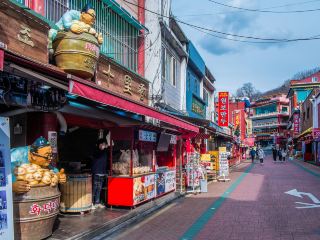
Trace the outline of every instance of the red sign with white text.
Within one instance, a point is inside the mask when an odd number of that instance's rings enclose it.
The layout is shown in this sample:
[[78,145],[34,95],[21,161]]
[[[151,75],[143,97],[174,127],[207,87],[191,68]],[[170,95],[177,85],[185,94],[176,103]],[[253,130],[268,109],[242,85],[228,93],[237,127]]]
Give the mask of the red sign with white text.
[[229,93],[227,92],[219,92],[218,99],[218,125],[221,127],[228,127],[229,111]]
[[299,113],[295,113],[293,117],[294,130],[294,134],[299,134],[300,132],[300,115]]

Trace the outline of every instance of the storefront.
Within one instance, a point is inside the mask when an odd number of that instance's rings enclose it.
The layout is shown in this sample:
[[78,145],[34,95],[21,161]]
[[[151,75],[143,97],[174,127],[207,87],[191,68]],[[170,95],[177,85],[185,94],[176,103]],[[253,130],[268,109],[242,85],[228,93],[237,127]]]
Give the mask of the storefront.
[[[91,211],[93,190],[92,181],[92,158],[97,147],[97,140],[104,139],[108,144],[108,162],[105,169],[107,173],[102,199],[106,206],[133,207],[176,190],[176,171],[182,167],[176,164],[181,162],[181,150],[182,138],[190,138],[199,132],[199,128],[192,124],[179,118],[156,110],[148,106],[149,83],[140,76],[130,71],[104,56],[99,56],[96,74],[92,81],[84,80],[71,74],[67,74],[55,66],[49,64],[47,47],[49,26],[27,12],[22,12],[26,17],[20,18],[18,13],[22,10],[15,5],[6,1],[0,4],[0,14],[4,15],[9,22],[10,18],[17,20],[10,28],[1,22],[0,26],[8,34],[0,36],[0,88],[4,94],[0,102],[0,116],[10,117],[11,126],[11,148],[28,146],[41,136],[49,140],[52,151],[52,165],[65,169],[68,183],[60,185],[61,197],[59,202],[61,211],[65,213],[83,213]],[[45,211],[39,206],[40,211],[36,212],[39,221],[53,212]],[[18,37],[8,41],[8,35]],[[157,122],[156,126],[148,122]],[[91,61],[87,66],[92,67]],[[66,227],[60,224],[60,228]]]

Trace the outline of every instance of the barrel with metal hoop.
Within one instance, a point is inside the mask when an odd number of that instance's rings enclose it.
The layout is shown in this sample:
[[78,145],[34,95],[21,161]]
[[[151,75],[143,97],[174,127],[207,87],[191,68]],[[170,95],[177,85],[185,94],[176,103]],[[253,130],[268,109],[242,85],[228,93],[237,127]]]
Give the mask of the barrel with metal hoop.
[[87,33],[76,34],[69,31],[70,32],[59,32],[53,42],[54,58],[57,66],[62,69],[66,72],[85,79],[91,79],[94,75],[98,60],[99,56],[99,45],[96,37],[91,34]]
[[67,183],[60,186],[61,192],[61,200],[60,211],[67,213],[74,213],[85,212],[91,210],[92,204],[92,174],[68,174],[67,178]]
[[39,185],[35,186],[32,186],[30,191],[24,194],[18,194],[14,193],[14,207],[15,229],[15,239],[28,240],[34,240],[43,239],[49,237],[52,233],[53,225],[57,216],[59,212],[60,197],[60,193],[57,186],[53,187],[46,185]]

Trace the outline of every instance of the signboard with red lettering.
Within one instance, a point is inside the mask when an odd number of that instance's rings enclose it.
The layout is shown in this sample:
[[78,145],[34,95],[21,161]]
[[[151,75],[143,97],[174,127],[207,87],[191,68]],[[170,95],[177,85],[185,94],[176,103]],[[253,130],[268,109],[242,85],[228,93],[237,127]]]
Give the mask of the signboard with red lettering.
[[320,138],[320,128],[313,128],[313,138],[316,139]]
[[294,113],[293,119],[294,129],[294,134],[299,134],[300,132],[300,117],[299,113]]
[[221,127],[228,127],[229,111],[229,93],[227,92],[219,92],[218,99],[218,125]]

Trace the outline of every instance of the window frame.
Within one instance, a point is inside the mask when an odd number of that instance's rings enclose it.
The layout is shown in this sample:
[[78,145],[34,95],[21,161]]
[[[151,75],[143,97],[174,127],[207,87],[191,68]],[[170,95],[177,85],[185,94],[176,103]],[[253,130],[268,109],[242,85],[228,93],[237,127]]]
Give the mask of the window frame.
[[[161,75],[164,80],[170,83],[171,86],[176,88],[177,87],[178,71],[178,61],[176,56],[167,48],[165,44],[162,44],[161,51],[161,62],[162,66],[161,67]],[[164,73],[164,77],[163,75]]]

